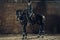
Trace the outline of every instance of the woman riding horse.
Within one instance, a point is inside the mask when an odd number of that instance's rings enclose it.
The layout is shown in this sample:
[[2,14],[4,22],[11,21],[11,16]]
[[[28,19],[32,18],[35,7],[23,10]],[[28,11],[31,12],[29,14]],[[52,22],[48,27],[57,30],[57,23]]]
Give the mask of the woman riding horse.
[[[22,13],[21,10],[17,10],[16,13],[18,19],[19,17],[20,22],[23,26],[23,37],[26,36],[27,36],[26,27],[28,22],[31,24],[29,25],[33,25],[37,23],[39,26],[39,35],[44,34],[44,27],[45,29],[44,24],[45,16],[39,13],[33,13],[30,17],[27,10],[24,10]],[[32,28],[33,28],[33,27],[32,26]]]

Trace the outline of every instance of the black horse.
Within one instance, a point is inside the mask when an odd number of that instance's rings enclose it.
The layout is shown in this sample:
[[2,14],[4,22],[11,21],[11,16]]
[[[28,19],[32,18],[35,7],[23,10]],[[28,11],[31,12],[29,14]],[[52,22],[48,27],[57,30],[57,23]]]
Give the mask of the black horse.
[[29,13],[28,15],[28,10],[20,11],[22,10],[17,10],[16,13],[18,19],[19,17],[20,22],[23,26],[23,37],[26,36],[27,36],[26,27],[28,22],[31,24],[29,25],[33,25],[37,23],[39,26],[39,35],[43,35],[44,34],[44,30],[45,26],[44,27],[45,16],[39,13],[32,13],[31,17]]
[[18,10],[16,11],[17,19],[19,19],[21,24],[23,27],[23,39],[25,35],[26,37],[27,35],[26,30],[27,22],[28,22],[27,18],[27,14],[21,10]]

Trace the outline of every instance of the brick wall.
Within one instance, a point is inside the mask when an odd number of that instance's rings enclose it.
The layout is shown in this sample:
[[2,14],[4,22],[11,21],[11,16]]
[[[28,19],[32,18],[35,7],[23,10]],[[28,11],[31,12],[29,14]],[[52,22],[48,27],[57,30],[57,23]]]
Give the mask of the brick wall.
[[[19,3],[21,4],[11,3],[6,3],[4,4],[0,4],[0,33],[22,33],[22,27],[20,23],[19,24],[19,20],[18,22],[16,16],[16,10],[18,9],[22,9],[23,11],[26,7],[26,6],[25,2],[24,4]],[[59,27],[60,29],[60,24],[59,26],[60,22],[59,19],[60,21],[60,10],[59,12],[60,8],[60,6],[59,8],[60,4],[58,3],[53,3],[49,2],[51,3],[47,3],[47,7],[45,8],[47,8],[46,19],[46,32],[48,33],[59,32],[58,29]],[[35,29],[33,31],[36,32],[37,32],[37,31],[39,27],[36,27],[36,25],[32,26],[34,27],[29,27],[28,25],[27,30],[27,32],[32,33],[32,28],[33,29]],[[36,6],[37,5],[33,4],[34,6],[33,5],[34,9]]]

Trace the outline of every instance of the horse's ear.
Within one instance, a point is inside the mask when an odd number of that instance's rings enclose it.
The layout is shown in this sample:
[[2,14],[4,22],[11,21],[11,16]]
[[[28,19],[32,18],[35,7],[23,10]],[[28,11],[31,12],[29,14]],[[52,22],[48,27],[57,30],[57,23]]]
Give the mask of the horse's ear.
[[[16,15],[18,15],[22,13],[22,10],[16,10]],[[20,12],[20,13],[19,14],[19,12]]]
[[20,15],[18,13],[18,10],[16,10],[16,15]]

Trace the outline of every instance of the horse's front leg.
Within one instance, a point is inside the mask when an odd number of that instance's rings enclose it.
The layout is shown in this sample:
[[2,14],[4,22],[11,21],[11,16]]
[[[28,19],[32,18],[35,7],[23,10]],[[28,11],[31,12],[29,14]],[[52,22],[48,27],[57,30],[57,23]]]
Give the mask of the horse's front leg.
[[23,39],[26,39],[27,38],[27,34],[26,29],[27,24],[23,25]]

